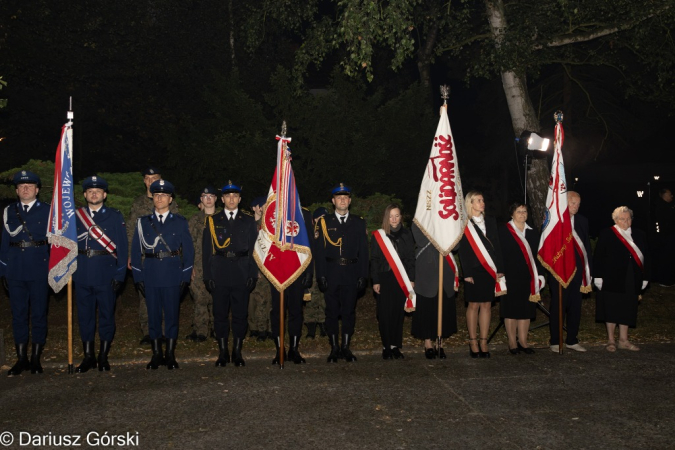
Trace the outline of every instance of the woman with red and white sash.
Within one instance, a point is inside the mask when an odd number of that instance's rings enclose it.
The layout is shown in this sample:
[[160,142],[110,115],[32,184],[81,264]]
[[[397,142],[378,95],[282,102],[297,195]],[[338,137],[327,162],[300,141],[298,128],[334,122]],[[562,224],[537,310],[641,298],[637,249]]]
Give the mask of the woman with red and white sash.
[[[620,206],[611,215],[616,225],[602,231],[598,239],[594,254],[594,283],[600,292],[596,297],[596,321],[606,322],[608,337],[607,351],[615,352],[617,348],[636,351],[640,348],[628,341],[628,328],[636,325],[639,296],[648,284],[650,264],[645,233],[640,230],[631,228],[633,213],[628,207]],[[619,323],[619,341],[617,346],[615,340],[615,328]]]
[[544,287],[545,283],[543,268],[536,256],[539,242],[540,235],[526,223],[528,216],[528,207],[520,201],[510,205],[509,212],[512,220],[499,228],[500,243],[502,247],[505,277],[508,281],[508,293],[500,299],[500,314],[503,319],[508,338],[509,352],[514,355],[520,353],[531,354],[535,351],[528,346],[528,334],[531,319],[535,317],[537,303],[540,299],[540,290]]
[[[483,195],[476,191],[470,191],[465,198],[465,207],[470,218],[461,241],[459,251],[464,280],[464,290],[465,300],[468,304],[466,315],[471,357],[489,358],[488,338],[491,316],[491,307],[496,295],[500,296],[506,294],[506,285],[503,272],[503,263],[497,225],[495,219],[484,214],[485,206]],[[479,328],[480,343],[477,339],[477,328]]]
[[401,359],[405,356],[401,353],[404,315],[404,308],[412,310],[414,303],[414,241],[411,231],[403,226],[401,210],[399,205],[392,203],[385,208],[382,224],[382,228],[374,232],[371,241],[371,262],[370,269],[373,285],[373,290],[377,295],[377,315],[383,348],[382,355],[383,359]]

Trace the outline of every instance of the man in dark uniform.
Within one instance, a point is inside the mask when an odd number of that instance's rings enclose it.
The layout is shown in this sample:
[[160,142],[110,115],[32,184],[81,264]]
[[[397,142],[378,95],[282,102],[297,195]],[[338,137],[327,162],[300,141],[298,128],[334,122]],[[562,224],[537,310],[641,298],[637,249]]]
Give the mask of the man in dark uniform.
[[[183,216],[169,212],[173,200],[174,186],[166,180],[156,180],[150,187],[155,208],[154,213],[138,219],[130,252],[133,277],[137,288],[146,298],[148,314],[149,333],[151,340],[153,356],[146,368],[157,369],[159,365],[166,364],[169,370],[180,368],[175,358],[175,352],[178,329],[180,298],[189,285],[192,273],[194,258],[194,249],[187,222]],[[161,339],[162,335],[162,315],[165,323],[164,335],[167,340],[166,359],[163,355]]]
[[[337,362],[338,358],[343,358],[348,362],[357,361],[349,347],[355,324],[355,310],[358,293],[366,287],[369,263],[367,234],[365,219],[350,215],[351,189],[341,184],[332,190],[332,201],[335,207],[335,214],[328,215],[319,221],[319,236],[315,246],[316,250],[315,259],[318,288],[325,294],[326,308],[326,327],[331,345],[331,352],[328,357],[328,362]],[[342,317],[342,347],[338,344],[339,327],[338,318]]]
[[[128,242],[130,247],[136,226],[137,219],[143,216],[148,215],[153,213],[155,208],[154,206],[152,193],[150,191],[150,187],[153,182],[161,179],[161,173],[159,169],[155,167],[149,167],[142,172],[144,183],[146,187],[146,192],[135,198],[132,204],[127,231]],[[139,344],[150,344],[151,342],[148,330],[148,319],[146,302],[145,297],[142,292],[138,292],[139,298],[139,324],[143,337]],[[179,212],[176,202],[172,202],[170,206],[170,212],[175,214]],[[128,264],[128,269],[131,270],[131,261],[129,257]]]
[[204,283],[213,297],[214,328],[219,347],[219,356],[216,362],[216,367],[224,367],[230,360],[228,341],[230,328],[229,315],[231,309],[232,321],[233,344],[232,361],[237,367],[246,365],[241,353],[243,340],[246,334],[249,293],[255,288],[257,282],[258,268],[252,255],[257,235],[257,228],[254,218],[238,208],[241,198],[241,188],[230,181],[222,190],[223,211],[209,218],[203,237],[203,263]]
[[[288,334],[291,340],[288,355],[288,359],[292,361],[296,364],[306,363],[299,351],[299,342],[302,331],[303,319],[303,314],[302,310],[303,306],[305,289],[309,289],[312,285],[314,264],[313,259],[303,273],[290,285],[284,291],[284,301],[288,314],[287,322],[288,324]],[[280,350],[280,292],[273,286],[271,285],[272,303],[271,326],[277,352],[271,364],[279,364]],[[312,218],[309,210],[302,208],[303,221],[308,229],[311,229]],[[312,238],[308,231],[308,237]]]
[[[325,311],[326,307],[324,295],[319,289],[317,284],[313,283],[306,294],[310,297],[305,301],[303,315],[308,331],[306,337],[314,340],[317,326],[320,332],[320,336],[323,337],[327,335],[325,328]],[[314,212],[312,216],[313,220],[312,224],[309,230],[308,230],[312,244],[312,251],[314,255],[316,251],[315,247],[320,234],[318,226],[320,218],[328,214],[326,207],[319,207]]]
[[[109,184],[102,177],[92,176],[83,181],[82,186],[87,206],[77,210],[78,256],[77,269],[73,277],[75,287],[79,328],[84,350],[84,360],[75,370],[79,373],[83,373],[98,366],[99,371],[109,371],[108,355],[115,330],[115,306],[116,298],[123,285],[126,274],[128,250],[125,225],[123,216],[119,210],[104,206]],[[98,361],[95,355],[94,346],[98,307],[100,347]]]
[[[48,281],[49,246],[46,235],[49,219],[50,205],[39,201],[37,197],[40,186],[40,178],[34,173],[27,171],[20,171],[12,178],[19,201],[6,206],[3,216],[2,243],[0,249],[0,277],[4,277],[3,282],[9,294],[12,316],[13,332],[18,361],[8,372],[9,376],[18,375],[29,368],[33,374],[44,372],[39,361],[45,344],[47,331]],[[32,326],[32,352],[29,364],[27,354],[29,335],[29,318]]]

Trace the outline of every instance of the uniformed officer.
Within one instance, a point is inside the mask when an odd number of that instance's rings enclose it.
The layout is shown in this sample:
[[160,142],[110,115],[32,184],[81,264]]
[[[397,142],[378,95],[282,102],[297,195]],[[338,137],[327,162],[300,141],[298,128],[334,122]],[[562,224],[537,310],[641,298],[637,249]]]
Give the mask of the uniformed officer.
[[[366,287],[369,261],[365,219],[349,214],[349,207],[351,203],[351,189],[342,183],[332,190],[332,201],[335,207],[335,214],[328,215],[321,219],[319,225],[320,235],[316,244],[316,266],[317,282],[321,291],[325,293],[326,309],[326,326],[331,345],[331,352],[328,357],[328,362],[337,362],[338,358],[343,358],[348,362],[357,361],[349,347],[355,324],[355,310],[358,293]],[[338,318],[342,317],[342,347],[338,344],[339,325]]]
[[[303,307],[305,289],[309,289],[312,285],[312,281],[314,269],[313,259],[303,273],[290,285],[284,290],[285,306],[288,312],[288,333],[290,340],[288,359],[297,364],[305,363],[305,360],[300,353],[298,347],[302,331],[303,319],[302,307]],[[274,338],[277,351],[276,355],[272,362],[274,364],[279,364],[280,348],[280,292],[275,288],[271,287],[272,299],[272,310],[271,319],[272,333]],[[307,228],[311,222],[311,215],[306,208],[302,208],[303,220]]]
[[[176,341],[178,334],[179,306],[181,296],[186,290],[192,275],[194,256],[194,248],[187,221],[183,216],[170,212],[170,205],[173,200],[174,186],[166,180],[156,180],[150,187],[155,208],[153,214],[139,218],[130,251],[132,272],[137,288],[147,298],[148,320],[153,356],[146,368],[157,369],[159,365],[166,364],[169,370],[180,368],[175,358]],[[165,323],[164,335],[167,340],[166,358],[164,358],[162,348],[162,316]]]
[[[144,184],[147,192],[135,198],[132,204],[127,231],[128,242],[130,246],[135,230],[138,217],[152,214],[155,210],[152,193],[150,191],[150,187],[153,182],[161,179],[161,173],[159,169],[155,167],[149,167],[142,172]],[[141,339],[140,344],[151,344],[148,328],[148,316],[145,297],[142,292],[138,292],[139,298],[139,323],[143,338]],[[172,202],[170,206],[170,212],[175,214],[179,212],[176,202]],[[131,261],[129,257],[128,265],[128,269],[131,270]]]
[[203,239],[203,268],[205,285],[213,297],[214,327],[219,347],[219,356],[216,362],[216,367],[224,367],[230,360],[228,342],[230,326],[229,315],[231,309],[233,342],[232,362],[237,366],[244,366],[245,362],[241,354],[242,344],[246,334],[248,299],[257,282],[258,268],[252,255],[257,235],[257,229],[254,218],[239,209],[241,198],[241,188],[230,181],[222,190],[223,211],[209,218]]
[[[40,357],[45,344],[47,331],[48,279],[49,246],[46,235],[49,219],[50,205],[39,201],[37,197],[40,186],[40,177],[29,171],[20,171],[14,175],[13,180],[19,201],[8,205],[4,210],[3,219],[2,242],[0,249],[0,276],[4,277],[3,283],[9,292],[12,315],[13,332],[18,362],[7,372],[9,376],[18,375],[29,368],[33,374],[43,372],[40,361]],[[27,354],[29,335],[29,320],[32,326],[32,352],[29,364]]]
[[[108,355],[115,331],[115,306],[116,298],[123,285],[126,274],[128,250],[124,218],[119,210],[104,205],[108,190],[108,183],[102,177],[92,176],[81,182],[87,206],[77,210],[78,255],[77,268],[74,277],[79,328],[84,350],[84,360],[75,370],[79,373],[83,373],[98,366],[99,371],[109,371]],[[97,317],[97,307],[100,344],[98,362],[95,355],[94,346]]]
[[[259,272],[258,281],[249,298],[248,317],[248,325],[250,332],[250,337],[256,337],[259,342],[265,341],[268,336],[272,336],[271,331],[270,318],[272,307],[272,290],[274,289],[264,274]],[[267,198],[263,196],[258,196],[251,203],[251,208],[253,212],[258,232],[262,225],[262,207],[266,204]]]
[[204,342],[212,331],[213,323],[212,298],[206,289],[203,278],[202,251],[202,244],[203,232],[205,228],[206,219],[216,213],[217,192],[215,188],[211,186],[207,186],[202,191],[200,197],[200,211],[190,219],[188,225],[192,238],[195,251],[195,260],[190,289],[191,296],[194,302],[192,333],[186,336],[186,339],[196,342]]
[[[321,338],[326,336],[325,325],[325,311],[326,305],[324,295],[319,289],[317,283],[313,283],[308,290],[308,298],[304,304],[304,320],[308,330],[306,338],[315,339],[317,326],[319,329]],[[318,207],[312,215],[313,220],[311,232],[312,248],[313,253],[316,253],[315,246],[320,234],[318,226],[320,218],[324,216],[328,213],[325,207]]]

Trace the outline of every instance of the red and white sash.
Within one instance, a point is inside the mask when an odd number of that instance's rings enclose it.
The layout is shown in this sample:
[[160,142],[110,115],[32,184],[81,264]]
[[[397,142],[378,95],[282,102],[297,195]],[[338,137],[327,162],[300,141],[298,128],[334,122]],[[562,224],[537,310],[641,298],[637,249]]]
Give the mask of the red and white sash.
[[413,311],[416,306],[416,296],[412,285],[402,262],[391,241],[386,235],[383,229],[377,229],[373,234],[389,265],[406,297],[404,308],[407,311]]
[[634,242],[631,237],[627,237],[624,233],[623,230],[619,229],[617,225],[614,225],[611,229],[628,250],[631,254],[639,267],[644,273],[644,256],[641,251]]
[[[572,230],[574,239],[573,243],[577,253],[581,257],[584,268],[580,290],[583,293],[590,293],[592,290],[591,281],[591,277],[588,256],[583,242],[580,237],[577,233],[573,225]],[[574,220],[572,217],[572,224],[574,224]]]
[[93,220],[88,213],[87,208],[80,208],[75,211],[77,216],[86,228],[88,235],[98,242],[103,248],[116,258],[116,245]]
[[495,264],[479,236],[472,221],[468,220],[465,231],[465,235],[469,243],[482,266],[495,281],[495,296],[501,296],[507,294],[505,277],[497,278],[497,269]]
[[518,233],[513,224],[513,220],[507,223],[507,228],[511,233],[522,252],[529,269],[530,275],[530,291],[529,302],[539,302],[541,299],[539,292],[543,286],[540,282],[537,267],[529,244],[525,238]]
[[446,261],[448,262],[454,273],[454,290],[458,292],[459,286],[459,278],[457,266],[454,256],[450,252],[449,254],[445,256]]

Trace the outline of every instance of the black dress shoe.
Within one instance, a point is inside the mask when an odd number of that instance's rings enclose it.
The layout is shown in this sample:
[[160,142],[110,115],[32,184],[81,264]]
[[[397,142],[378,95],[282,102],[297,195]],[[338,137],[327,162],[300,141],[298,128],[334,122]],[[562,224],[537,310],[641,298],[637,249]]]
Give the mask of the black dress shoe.
[[441,348],[437,350],[437,352],[439,359],[447,359],[446,355],[443,348]]
[[508,350],[510,354],[515,355],[517,355],[519,353],[519,349],[517,348],[509,348]]
[[434,348],[426,348],[425,350],[425,354],[426,358],[431,360],[436,358],[436,352]]
[[196,331],[193,331],[193,332],[185,337],[186,340],[195,341],[196,341],[197,336]]
[[535,353],[534,349],[527,347],[528,348],[523,347],[519,342],[518,344],[518,350],[526,354],[533,354]]
[[256,330],[251,330],[249,336],[249,337],[253,338],[251,337],[257,337],[259,334],[260,333]]
[[204,342],[208,339],[207,338],[205,335],[199,334],[198,334],[194,340],[194,341],[199,343]]
[[394,358],[391,348],[384,348],[382,352],[382,358],[385,360],[393,360]]
[[393,355],[394,359],[403,359],[405,358],[398,347],[396,347],[391,350],[391,351]]
[[139,345],[152,345],[152,341],[149,335],[146,335],[140,340]]
[[263,342],[265,341],[267,337],[265,332],[260,332],[256,340],[259,342]]

